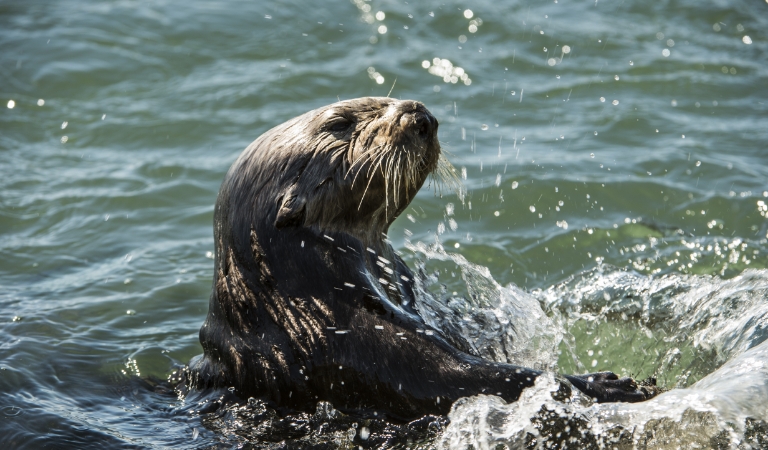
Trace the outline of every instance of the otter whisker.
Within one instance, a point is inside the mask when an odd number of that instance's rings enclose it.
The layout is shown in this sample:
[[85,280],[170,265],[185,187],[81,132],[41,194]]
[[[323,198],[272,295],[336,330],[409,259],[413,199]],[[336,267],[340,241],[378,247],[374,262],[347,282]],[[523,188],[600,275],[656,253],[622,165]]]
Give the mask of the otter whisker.
[[367,176],[371,176],[371,175],[376,173],[377,170],[381,170],[382,176],[384,175],[384,171],[381,168],[381,164],[386,156],[387,152],[386,148],[382,148],[384,149],[376,155],[373,159],[373,164],[369,167],[367,172]]
[[[395,167],[395,171],[393,174],[394,181],[396,182],[395,190],[395,194],[398,194],[403,188],[403,183],[402,181],[403,175],[401,171],[402,169],[403,153],[399,153],[397,161]],[[399,206],[399,195],[395,195],[395,207]]]
[[374,177],[369,177],[368,179],[368,183],[367,183],[360,202],[358,206],[358,211],[360,210],[366,194],[367,194],[367,191],[373,178]]
[[399,200],[400,196],[399,194],[403,187],[402,184],[402,174],[401,170],[402,164],[402,152],[396,150],[393,158],[392,169],[391,173],[393,186],[393,202],[396,209],[399,205]]
[[437,166],[430,176],[435,183],[436,194],[438,191],[442,196],[442,191],[443,185],[449,189],[455,192],[462,202],[464,201],[464,190],[463,185],[460,180],[453,165],[441,154],[438,159]]
[[[368,169],[368,173],[366,175],[368,178],[368,182],[365,189],[358,207],[358,212],[361,207],[368,189],[374,177],[371,173],[372,169],[374,175],[379,168],[380,168],[384,158],[386,155],[386,150],[377,155],[371,160],[371,164]],[[383,175],[383,169],[382,172]]]
[[[388,157],[387,160],[384,174],[385,188],[385,215],[388,215],[389,197],[389,189],[391,185],[393,188],[392,192],[393,196],[393,203],[395,195],[394,186],[394,180],[390,181],[390,174],[392,174],[392,169],[395,157]],[[394,153],[394,150],[392,150],[387,153]]]
[[400,173],[401,167],[401,161],[402,155],[399,153],[397,153],[396,161],[393,161],[392,166],[392,174],[393,190],[393,202],[396,209],[399,204],[399,196],[398,194],[402,188],[402,183],[400,180],[402,176]]
[[[357,157],[353,162],[344,177],[345,179],[348,175],[350,171],[351,172],[356,165],[362,161],[367,158],[368,162],[372,159],[375,152],[377,150],[381,147],[375,147],[367,150]],[[358,171],[355,175],[354,179],[353,179],[352,183],[353,187],[357,177],[361,171]],[[365,163],[363,162],[361,165]]]
[[414,166],[411,151],[406,154],[406,177],[405,175],[407,193],[409,196],[412,186],[415,186],[415,181]]
[[376,172],[377,160],[379,165],[382,159],[386,154],[386,150],[376,153],[376,150],[379,150],[385,148],[381,146],[379,146],[367,151],[357,159],[359,160],[364,157],[367,157],[367,161],[363,162],[368,164],[367,170],[361,167],[359,171],[355,174],[352,185],[354,186],[354,184],[358,175],[363,172],[366,172],[365,176],[370,178],[372,174]]
[[[354,185],[358,176],[363,172],[362,168],[356,172],[351,184],[351,188],[354,188]],[[368,157],[368,161],[370,161],[372,157]],[[346,174],[345,177],[346,179]],[[351,168],[350,169],[351,171]]]
[[[392,202],[394,207],[398,206],[397,205],[397,194],[396,174],[395,170],[397,155],[397,149],[392,147],[388,160],[387,164],[386,185],[386,197],[389,198],[389,192],[391,187],[392,197]],[[388,214],[388,209],[385,208],[385,214]],[[387,208],[389,204],[387,200]]]

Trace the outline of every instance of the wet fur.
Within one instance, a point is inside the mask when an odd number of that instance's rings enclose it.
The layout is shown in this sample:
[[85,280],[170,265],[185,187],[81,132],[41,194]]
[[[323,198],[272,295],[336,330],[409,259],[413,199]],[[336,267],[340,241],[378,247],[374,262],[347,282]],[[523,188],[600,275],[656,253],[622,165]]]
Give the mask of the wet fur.
[[[445,414],[457,398],[480,393],[494,393],[510,401],[517,399],[524,388],[532,385],[538,371],[507,364],[493,363],[460,351],[427,326],[414,308],[413,274],[385,240],[388,227],[414,197],[431,172],[442,172],[444,177],[454,176],[449,163],[441,158],[436,121],[421,103],[387,98],[364,98],[341,102],[306,113],[263,134],[245,150],[229,170],[222,185],[215,208],[214,233],[216,250],[214,280],[208,315],[199,335],[205,354],[190,363],[188,388],[233,387],[242,398],[257,397],[283,408],[313,410],[319,399],[328,401],[341,410],[369,411],[403,421],[431,413]],[[582,390],[593,389],[599,398],[602,387],[574,377]]]

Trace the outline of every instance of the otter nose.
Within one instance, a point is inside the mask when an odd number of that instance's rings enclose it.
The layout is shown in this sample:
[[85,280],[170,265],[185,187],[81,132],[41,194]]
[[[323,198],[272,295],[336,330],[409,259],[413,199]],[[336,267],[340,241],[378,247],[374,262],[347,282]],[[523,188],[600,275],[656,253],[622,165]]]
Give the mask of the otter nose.
[[436,128],[437,122],[435,118],[425,109],[423,112],[418,112],[414,114],[416,127],[418,131],[419,136],[423,138],[427,138],[433,135]]
[[436,118],[430,113],[424,105],[418,102],[410,101],[404,101],[399,104],[398,108],[403,114],[400,121],[403,127],[412,129],[423,139],[428,139],[436,133],[438,125]]

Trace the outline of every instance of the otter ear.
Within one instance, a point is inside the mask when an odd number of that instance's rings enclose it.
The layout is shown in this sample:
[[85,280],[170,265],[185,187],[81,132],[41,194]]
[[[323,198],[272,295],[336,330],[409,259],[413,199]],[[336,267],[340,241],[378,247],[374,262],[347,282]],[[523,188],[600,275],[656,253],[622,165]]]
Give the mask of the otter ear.
[[306,199],[302,196],[297,195],[295,184],[286,191],[282,197],[282,202],[277,214],[274,225],[278,229],[291,226],[298,226],[303,225],[305,215],[306,203]]

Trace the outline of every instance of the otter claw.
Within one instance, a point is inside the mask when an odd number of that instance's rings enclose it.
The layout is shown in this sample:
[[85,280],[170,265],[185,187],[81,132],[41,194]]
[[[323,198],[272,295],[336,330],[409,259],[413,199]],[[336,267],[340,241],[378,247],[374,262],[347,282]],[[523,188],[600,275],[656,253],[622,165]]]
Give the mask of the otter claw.
[[612,402],[638,402],[647,400],[657,395],[662,391],[655,384],[655,379],[649,379],[645,385],[639,386],[633,378],[627,377],[619,378],[614,372],[600,372],[582,375],[566,375],[565,378],[569,380],[575,387],[585,394],[595,399],[597,403]]

